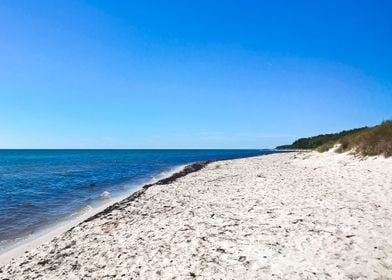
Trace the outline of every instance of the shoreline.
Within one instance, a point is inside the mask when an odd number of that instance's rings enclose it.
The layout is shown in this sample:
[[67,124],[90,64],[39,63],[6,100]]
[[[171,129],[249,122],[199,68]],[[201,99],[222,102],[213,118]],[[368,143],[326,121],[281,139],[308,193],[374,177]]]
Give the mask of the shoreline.
[[[111,198],[111,201],[98,206],[87,212],[61,222],[53,224],[45,230],[35,233],[21,241],[16,242],[16,244],[11,246],[0,253],[0,266],[4,265],[12,260],[21,256],[28,251],[35,249],[45,243],[50,241],[56,237],[71,230],[80,224],[91,221],[119,207],[119,203],[136,199],[144,193],[149,188],[155,185],[166,185],[175,181],[175,180],[188,174],[200,170],[208,164],[213,162],[234,160],[239,158],[229,159],[210,160],[195,162],[174,167],[170,170],[165,172],[168,175],[165,177],[153,179],[135,188],[131,192],[115,197]],[[249,156],[243,158],[250,158],[264,155],[259,155],[257,156]]]
[[39,231],[31,237],[27,237],[25,240],[21,240],[19,244],[11,245],[10,249],[6,249],[3,253],[0,254],[0,266],[5,264],[13,259],[18,257],[22,255],[26,252],[37,248],[46,242],[50,241],[57,236],[62,234],[70,230],[75,226],[79,224],[89,217],[98,213],[111,205],[120,201],[125,198],[121,197],[114,199],[106,204],[106,203],[76,217],[66,221],[54,224],[48,230],[43,233]]
[[[179,177],[187,175],[182,172],[188,167],[193,168],[191,166],[206,162],[213,162],[211,161],[203,161],[174,167],[168,171],[162,171],[168,174],[167,177],[152,179],[146,183],[135,188],[129,193],[124,194],[111,198],[109,201],[91,209],[91,210],[76,216],[54,224],[36,232],[20,241],[10,245],[9,248],[5,248],[0,254],[0,266],[4,265],[13,259],[19,257],[28,251],[35,249],[42,245],[42,244],[50,241],[56,237],[71,230],[76,226],[82,223],[93,220],[99,216],[101,212],[106,212],[119,203],[128,199],[134,199],[139,196],[148,188],[156,184],[164,184],[161,182],[168,182]],[[180,176],[177,174],[184,174]]]
[[174,279],[344,279],[392,279],[392,245],[389,241],[392,231],[392,173],[392,159],[374,158],[360,159],[348,154],[298,152],[294,153],[281,153],[247,158],[199,163],[187,166],[180,172],[152,184],[147,184],[132,195],[80,223],[61,235],[0,267],[0,273],[7,279],[45,278],[50,279]]
[[157,182],[145,184],[131,194],[120,200],[108,206],[104,209],[98,212],[86,219],[81,222],[81,224],[92,221],[108,213],[121,207],[121,203],[130,202],[136,199],[145,193],[146,190],[155,185],[166,185],[171,183],[178,179],[191,173],[196,172],[200,170],[208,164],[213,162],[220,161],[218,160],[211,160],[207,161],[203,161],[194,163],[182,166],[177,172],[173,172],[170,176],[159,180]]

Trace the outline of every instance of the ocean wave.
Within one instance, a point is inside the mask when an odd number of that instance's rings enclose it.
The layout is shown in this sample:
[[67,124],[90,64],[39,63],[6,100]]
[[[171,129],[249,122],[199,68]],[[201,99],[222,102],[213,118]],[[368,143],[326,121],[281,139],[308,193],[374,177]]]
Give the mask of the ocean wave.
[[101,193],[100,196],[101,199],[107,199],[111,198],[111,196],[110,192],[106,191],[105,191]]

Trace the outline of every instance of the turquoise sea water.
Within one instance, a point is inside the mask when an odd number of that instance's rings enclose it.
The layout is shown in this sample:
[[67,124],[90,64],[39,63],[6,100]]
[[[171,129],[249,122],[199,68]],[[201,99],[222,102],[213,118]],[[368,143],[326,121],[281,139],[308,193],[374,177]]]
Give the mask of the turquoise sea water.
[[16,239],[22,238],[30,235],[42,228],[68,218],[86,207],[94,207],[105,199],[103,193],[112,197],[131,192],[134,188],[155,178],[161,177],[175,167],[199,161],[247,157],[271,153],[274,152],[269,150],[0,150],[0,247],[5,246]]

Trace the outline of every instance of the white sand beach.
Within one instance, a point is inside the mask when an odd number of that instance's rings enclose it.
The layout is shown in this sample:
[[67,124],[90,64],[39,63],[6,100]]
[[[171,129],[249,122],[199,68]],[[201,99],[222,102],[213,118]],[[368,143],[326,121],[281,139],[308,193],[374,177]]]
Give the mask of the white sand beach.
[[118,203],[47,242],[0,267],[0,279],[220,279],[392,279],[392,159],[377,158],[359,159],[347,154],[304,152],[296,152],[233,160],[213,162],[198,171],[190,173],[168,184],[153,185]]

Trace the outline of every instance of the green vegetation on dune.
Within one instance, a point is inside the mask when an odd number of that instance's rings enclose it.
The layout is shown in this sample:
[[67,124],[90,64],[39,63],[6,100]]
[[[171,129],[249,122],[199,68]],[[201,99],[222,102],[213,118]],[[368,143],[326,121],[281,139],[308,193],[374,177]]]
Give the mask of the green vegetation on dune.
[[332,147],[338,140],[347,135],[354,134],[364,130],[368,128],[366,127],[362,128],[361,128],[345,131],[343,131],[339,133],[329,134],[324,134],[316,136],[306,138],[302,138],[297,140],[290,145],[288,145],[278,146],[277,149],[315,149],[323,147]]
[[392,121],[386,121],[379,125],[371,128],[366,127],[344,131],[332,134],[325,134],[307,138],[303,138],[296,140],[293,144],[289,145],[278,146],[277,149],[310,149],[322,152],[326,151],[333,147],[336,144],[341,144],[337,152],[343,152],[352,150],[359,154],[366,156],[383,155],[386,157],[392,156]]
[[382,154],[386,157],[392,156],[392,121],[386,121],[379,125],[365,130],[360,133],[357,133],[352,135],[348,135],[340,139],[339,140],[340,147],[338,151],[341,152],[352,150],[354,150],[362,155],[369,156],[381,155]]

